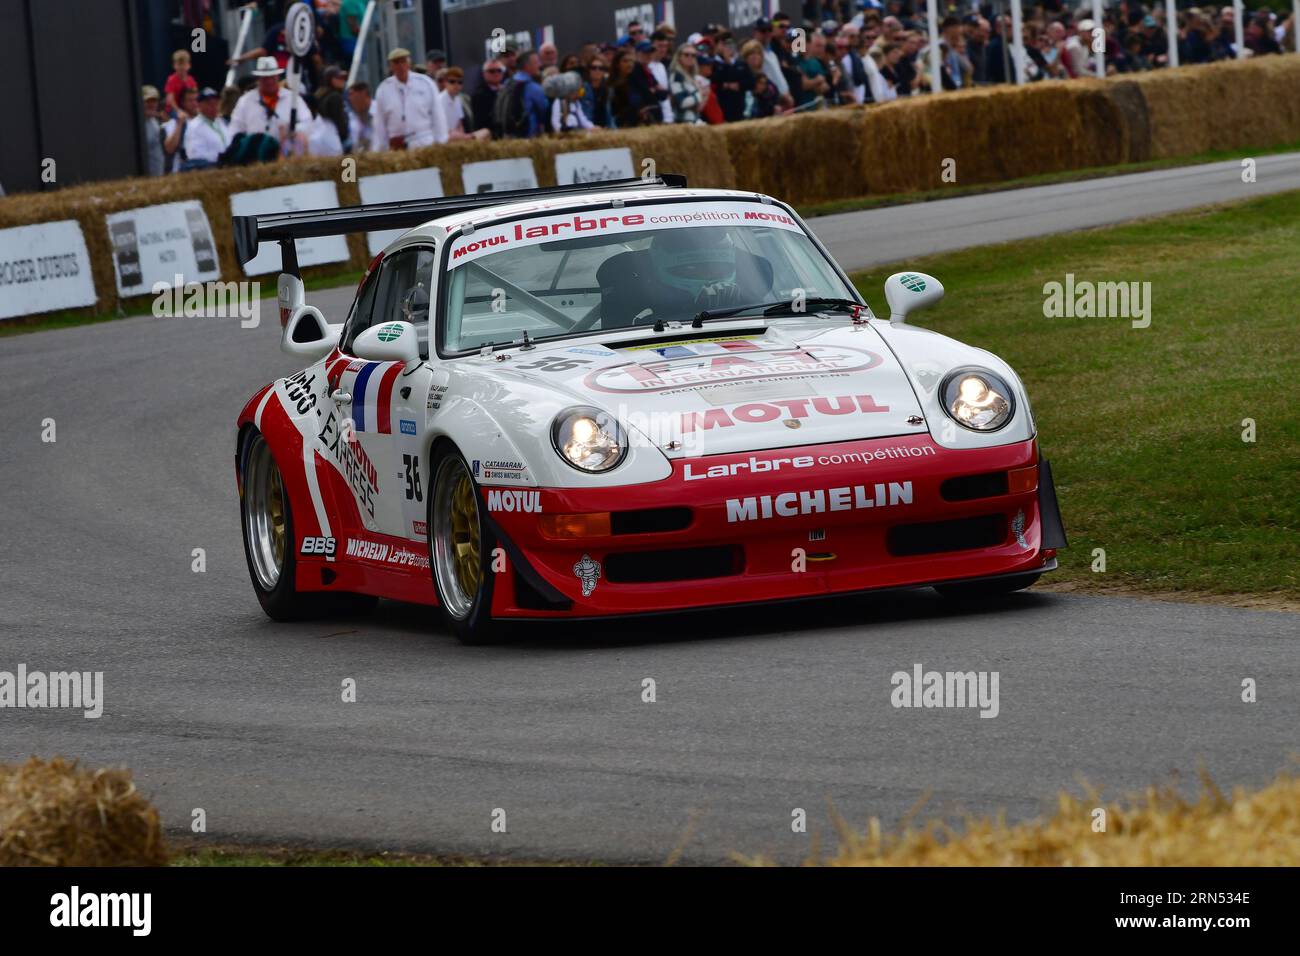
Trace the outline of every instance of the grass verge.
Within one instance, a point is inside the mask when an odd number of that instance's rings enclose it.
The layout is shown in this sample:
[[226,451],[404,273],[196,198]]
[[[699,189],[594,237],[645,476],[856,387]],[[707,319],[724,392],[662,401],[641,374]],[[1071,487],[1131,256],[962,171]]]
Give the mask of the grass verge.
[[[949,253],[908,262],[906,267],[936,274],[949,290],[946,300],[914,320],[918,324],[992,351],[1016,368],[1029,390],[1045,456],[1051,459],[1071,548],[1061,553],[1061,569],[1054,578],[1082,588],[1263,596],[1293,602],[1300,597],[1300,416],[1295,399],[1300,343],[1300,191],[1133,224]],[[1064,281],[1068,272],[1078,280],[1151,282],[1151,325],[1140,330],[1123,318],[1045,318],[1044,284]],[[853,276],[870,301],[881,302],[881,283],[895,269],[883,266]],[[1246,418],[1255,421],[1256,441],[1243,441]],[[1094,571],[1101,549],[1105,572]]]

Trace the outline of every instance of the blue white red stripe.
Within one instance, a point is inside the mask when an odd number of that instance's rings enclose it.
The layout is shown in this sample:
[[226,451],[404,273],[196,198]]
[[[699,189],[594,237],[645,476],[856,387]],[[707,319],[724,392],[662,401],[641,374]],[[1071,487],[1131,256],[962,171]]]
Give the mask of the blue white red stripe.
[[352,400],[351,412],[355,431],[388,434],[392,433],[391,403],[394,385],[403,367],[402,362],[369,362],[353,361],[342,375],[356,374],[351,384]]

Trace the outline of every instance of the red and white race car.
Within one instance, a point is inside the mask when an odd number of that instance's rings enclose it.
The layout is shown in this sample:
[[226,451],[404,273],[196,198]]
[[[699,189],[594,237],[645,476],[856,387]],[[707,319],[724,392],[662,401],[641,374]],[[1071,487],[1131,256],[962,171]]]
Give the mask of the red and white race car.
[[[1028,399],[1015,371],[994,355],[904,322],[909,312],[941,298],[941,283],[924,273],[898,273],[885,282],[890,319],[878,319],[793,209],[765,195],[688,187],[667,177],[235,219],[236,244],[245,263],[263,242],[280,242],[285,271],[279,279],[283,350],[311,364],[255,393],[239,416],[237,463],[245,545],[255,593],[275,620],[372,603],[379,597],[434,605],[462,640],[482,640],[507,619],[603,617],[924,585],[953,596],[1023,589],[1056,565],[1055,551],[1066,543],[1048,465],[1041,457]],[[305,301],[296,265],[295,239],[376,229],[407,229],[371,264],[345,322],[333,325]]]

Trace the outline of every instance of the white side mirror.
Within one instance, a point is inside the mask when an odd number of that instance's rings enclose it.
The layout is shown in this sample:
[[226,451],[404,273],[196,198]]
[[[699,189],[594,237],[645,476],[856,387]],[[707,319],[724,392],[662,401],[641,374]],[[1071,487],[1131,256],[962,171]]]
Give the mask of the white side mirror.
[[420,352],[416,329],[413,323],[398,321],[381,323],[370,327],[356,337],[352,344],[352,351],[358,358],[375,361],[400,361],[407,363],[420,362]]
[[282,335],[281,350],[288,354],[313,361],[325,356],[338,344],[343,328],[341,324],[332,325],[327,323],[319,309],[313,306],[299,305],[288,318]]
[[904,272],[891,275],[885,282],[884,287],[886,299],[890,309],[890,321],[895,324],[905,321],[907,315],[915,310],[927,307],[939,301],[944,295],[943,285],[935,278],[927,274],[916,272]]

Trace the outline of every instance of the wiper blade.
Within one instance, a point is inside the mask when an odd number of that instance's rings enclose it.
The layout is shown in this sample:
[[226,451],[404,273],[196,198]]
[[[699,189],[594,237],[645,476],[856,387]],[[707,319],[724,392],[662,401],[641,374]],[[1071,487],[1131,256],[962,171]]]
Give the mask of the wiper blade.
[[[765,316],[787,311],[795,312],[796,300],[790,299],[773,302],[768,302],[702,311],[696,315],[692,324],[694,328],[701,328],[704,321],[735,316],[749,312],[762,312]],[[843,309],[853,311],[866,308],[863,304],[850,299],[829,297],[809,297],[802,300],[804,311],[820,311],[828,309]],[[809,310],[808,306],[817,306]]]
[[766,302],[702,311],[695,316],[692,325],[696,328],[701,327],[704,321],[734,316],[747,312],[754,312],[784,305],[784,302]]
[[[832,309],[841,309],[853,311],[865,308],[863,304],[853,300],[843,298],[823,297],[808,297],[803,300],[804,312],[817,311],[824,311]],[[773,304],[765,310],[765,314],[774,314],[785,311],[794,311],[794,300],[789,300],[785,302]],[[816,308],[807,308],[815,304]]]

